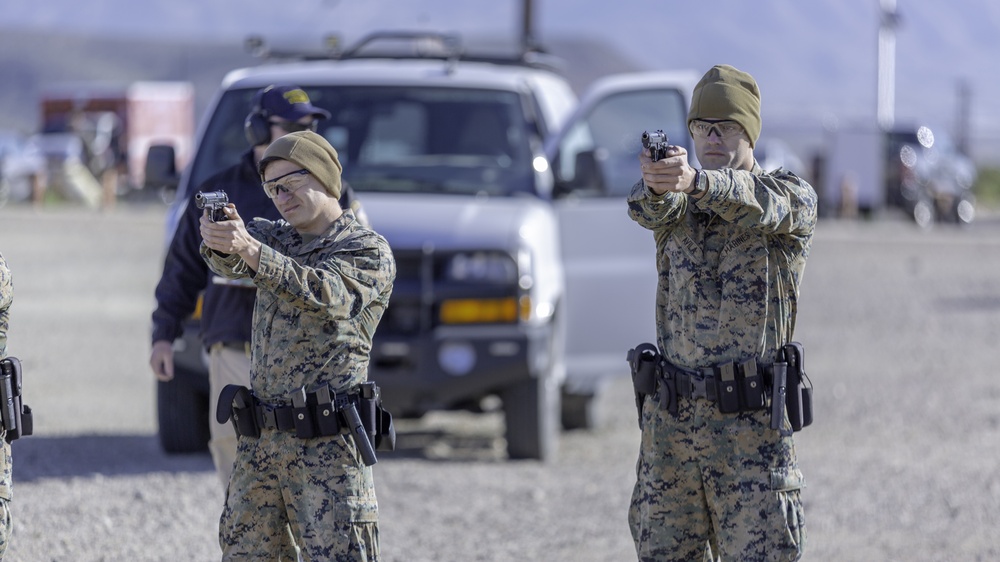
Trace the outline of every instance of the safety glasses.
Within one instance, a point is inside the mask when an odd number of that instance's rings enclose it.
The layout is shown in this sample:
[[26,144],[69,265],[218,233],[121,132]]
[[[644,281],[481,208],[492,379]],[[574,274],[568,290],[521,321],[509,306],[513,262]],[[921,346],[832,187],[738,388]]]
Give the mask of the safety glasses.
[[[282,175],[270,180],[262,182],[262,187],[269,198],[274,199],[280,193],[290,194],[301,188],[305,184],[305,179],[296,179],[311,173],[305,169],[300,169]],[[292,182],[287,181],[283,184],[278,183],[281,179],[292,177]]]
[[714,131],[719,138],[726,140],[742,135],[744,131],[743,127],[738,123],[734,121],[714,121],[692,120],[689,125],[689,130],[694,137],[702,138],[706,138]]

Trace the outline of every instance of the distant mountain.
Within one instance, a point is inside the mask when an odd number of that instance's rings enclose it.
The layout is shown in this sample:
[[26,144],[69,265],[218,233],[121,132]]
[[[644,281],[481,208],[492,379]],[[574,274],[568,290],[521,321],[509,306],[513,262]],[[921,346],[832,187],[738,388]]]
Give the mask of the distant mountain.
[[[27,133],[36,131],[39,126],[40,95],[47,90],[79,86],[97,86],[122,87],[132,82],[148,80],[189,81],[194,85],[197,116],[201,115],[227,72],[235,68],[257,65],[263,62],[247,53],[242,44],[185,40],[147,40],[111,38],[49,33],[15,32],[0,33],[0,72],[5,84],[0,90],[0,128],[15,128]],[[593,80],[605,74],[638,70],[637,66],[626,59],[612,47],[597,39],[574,38],[551,42],[546,50],[564,61],[567,78],[575,88],[581,91]],[[497,42],[486,39],[477,44],[484,49],[493,48]]]

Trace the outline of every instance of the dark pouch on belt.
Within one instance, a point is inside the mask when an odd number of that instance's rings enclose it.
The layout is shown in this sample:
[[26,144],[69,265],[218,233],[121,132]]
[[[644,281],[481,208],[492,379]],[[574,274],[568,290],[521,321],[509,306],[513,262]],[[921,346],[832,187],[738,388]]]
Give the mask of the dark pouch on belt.
[[725,413],[735,413],[740,411],[740,404],[738,382],[735,375],[735,363],[729,362],[721,365],[718,368],[716,395],[720,412]]
[[793,431],[798,431],[812,423],[812,385],[805,372],[804,365],[804,350],[802,344],[792,341],[783,348],[788,368],[787,377],[788,391],[786,399],[787,412]]
[[391,413],[380,406],[376,409],[378,424],[377,433],[375,437],[374,443],[377,450],[384,450],[391,451],[395,450],[396,440],[396,434]]
[[744,402],[744,408],[747,410],[760,410],[765,408],[765,400],[764,383],[763,378],[758,370],[756,360],[752,358],[741,364],[742,377],[740,381]]
[[291,395],[293,407],[293,421],[297,438],[308,439],[316,436],[316,431],[311,413],[308,407],[305,387],[302,387]]
[[340,423],[337,415],[335,406],[336,394],[330,390],[328,386],[323,386],[316,391],[317,402],[316,409],[316,423],[319,429],[319,433],[324,436],[335,435],[340,432]]
[[254,413],[254,401],[249,388],[243,386],[230,384],[224,387],[220,394],[217,406],[216,420],[221,424],[231,421],[235,430],[238,435],[259,438],[260,433]]

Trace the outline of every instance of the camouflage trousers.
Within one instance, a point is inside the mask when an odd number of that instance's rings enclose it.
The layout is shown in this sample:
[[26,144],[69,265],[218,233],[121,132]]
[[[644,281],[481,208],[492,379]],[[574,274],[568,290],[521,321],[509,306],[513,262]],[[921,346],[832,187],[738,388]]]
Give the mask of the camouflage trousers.
[[371,468],[364,466],[352,440],[344,435],[306,439],[296,438],[293,433],[264,429],[259,440],[240,436],[236,461],[227,492],[226,503],[220,521],[220,541],[224,561],[249,560],[296,560],[296,544],[301,550],[301,561],[358,561],[371,562],[379,560],[378,511]]
[[12,520],[9,507],[9,501],[5,499],[0,498],[0,560],[2,560],[10,543],[12,532]]
[[784,437],[770,427],[770,411],[721,414],[714,403],[701,399],[679,399],[677,418],[661,408],[654,397],[644,403],[642,438],[635,485],[629,512],[629,522],[639,561],[686,562],[708,559],[707,546],[715,557],[727,562],[795,561],[800,559],[806,536],[800,492],[803,482],[791,436]]

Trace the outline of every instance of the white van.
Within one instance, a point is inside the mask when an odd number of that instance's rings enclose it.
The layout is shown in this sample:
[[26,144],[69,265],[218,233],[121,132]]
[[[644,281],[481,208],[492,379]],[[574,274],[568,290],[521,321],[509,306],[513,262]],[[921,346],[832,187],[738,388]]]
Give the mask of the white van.
[[[654,338],[654,296],[656,277],[652,236],[628,220],[625,196],[639,175],[637,160],[643,130],[663,129],[673,142],[690,148],[686,125],[688,96],[698,77],[690,74],[655,73],[607,78],[578,101],[567,80],[538,53],[525,51],[514,58],[466,55],[453,35],[381,33],[361,41],[357,47],[321,60],[285,61],[232,71],[226,77],[201,128],[193,163],[180,179],[178,201],[214,172],[234,162],[246,148],[241,127],[254,91],[271,84],[295,84],[306,90],[313,104],[331,111],[332,118],[320,122],[319,131],[339,150],[344,178],[354,188],[375,229],[389,240],[397,262],[397,277],[389,306],[375,334],[369,377],[380,385],[385,406],[397,416],[418,416],[435,409],[478,408],[488,396],[499,396],[505,413],[507,447],[510,458],[550,459],[556,450],[560,428],[593,427],[597,422],[598,395],[611,376],[627,376],[626,351],[637,343]],[[174,415],[207,388],[194,324],[187,332],[188,358],[178,356],[178,369],[192,375],[161,384],[159,404],[161,440],[177,450],[200,446],[183,440],[208,416],[197,411],[193,420]],[[400,52],[400,41],[415,48]]]

